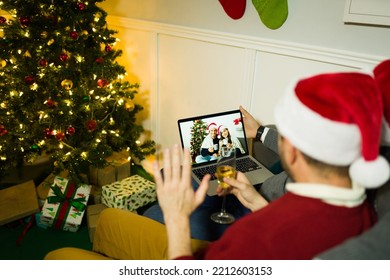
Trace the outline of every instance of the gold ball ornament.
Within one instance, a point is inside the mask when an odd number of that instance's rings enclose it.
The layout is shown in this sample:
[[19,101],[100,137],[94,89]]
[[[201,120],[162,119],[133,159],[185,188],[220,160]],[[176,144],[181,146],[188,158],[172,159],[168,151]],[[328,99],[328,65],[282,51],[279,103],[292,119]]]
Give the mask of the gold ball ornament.
[[42,39],[46,39],[48,36],[48,32],[46,31],[44,31],[40,34]]
[[0,68],[1,68],[5,67],[7,63],[6,60],[2,60],[4,59],[0,60]]
[[126,110],[130,112],[134,110],[135,106],[134,102],[130,99],[126,99],[124,106]]
[[72,89],[73,85],[73,82],[70,80],[66,79],[61,82],[61,86],[66,90],[68,90]]

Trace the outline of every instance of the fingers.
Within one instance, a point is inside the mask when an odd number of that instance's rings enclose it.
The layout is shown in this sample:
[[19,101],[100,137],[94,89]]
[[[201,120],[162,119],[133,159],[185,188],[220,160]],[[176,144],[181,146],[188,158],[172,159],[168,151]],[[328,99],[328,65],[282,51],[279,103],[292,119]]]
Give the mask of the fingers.
[[238,189],[242,189],[246,186],[244,185],[250,185],[250,183],[246,176],[241,172],[238,171],[237,174],[236,179],[234,178],[224,178],[224,181],[231,186]]
[[249,115],[249,114],[240,104],[239,109],[245,118],[246,117]]
[[156,160],[153,165],[154,174],[154,178],[156,185],[156,187],[158,187],[162,185],[163,183],[163,181],[159,166],[158,161]]
[[237,171],[236,179],[239,181],[243,182],[247,184],[250,184],[250,181],[248,179],[245,174],[239,171]]
[[204,200],[209,186],[209,183],[211,176],[212,175],[206,174],[203,178],[195,194],[195,205],[196,207],[200,205]]
[[169,149],[165,149],[163,155],[163,163],[164,181],[166,182],[170,182],[171,180],[171,176],[172,172],[171,167],[171,162],[170,151]]
[[161,183],[163,182],[170,183],[174,181],[177,183],[182,180],[190,181],[191,175],[191,169],[192,163],[190,151],[187,149],[183,149],[183,165],[181,162],[181,150],[177,144],[171,150],[167,148],[163,153],[163,167],[164,179],[162,178],[158,163],[155,161],[154,168],[154,176],[157,184],[157,180]]
[[191,171],[192,163],[191,154],[189,150],[190,149],[184,149],[183,152],[183,156],[182,175],[182,179],[187,181],[189,181],[185,183],[191,184]]
[[172,151],[172,178],[173,180],[177,180],[180,178],[181,172],[180,153],[179,146],[176,144],[175,144]]

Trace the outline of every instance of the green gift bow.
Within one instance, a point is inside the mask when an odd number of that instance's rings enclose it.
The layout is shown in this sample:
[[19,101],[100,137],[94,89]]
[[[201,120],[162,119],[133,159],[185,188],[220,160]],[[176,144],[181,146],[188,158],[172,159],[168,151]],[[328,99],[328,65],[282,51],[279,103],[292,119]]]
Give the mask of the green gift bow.
[[70,204],[71,205],[75,208],[80,211],[84,211],[86,207],[87,206],[81,202],[85,202],[85,197],[77,198],[67,198],[64,193],[62,193],[61,189],[56,185],[51,187],[55,195],[56,196],[51,196],[47,198],[47,201],[50,203],[62,203],[68,200]]

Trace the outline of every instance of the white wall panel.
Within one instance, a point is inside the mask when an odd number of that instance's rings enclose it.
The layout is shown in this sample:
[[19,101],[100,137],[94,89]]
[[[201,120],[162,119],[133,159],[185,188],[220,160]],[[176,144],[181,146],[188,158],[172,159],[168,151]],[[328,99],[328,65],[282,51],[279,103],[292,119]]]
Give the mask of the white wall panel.
[[293,57],[279,54],[275,54],[263,52],[258,52],[256,58],[256,70],[254,80],[252,100],[251,99],[249,111],[256,117],[256,119],[265,124],[274,123],[273,110],[280,96],[298,79],[321,73],[339,71],[347,71],[356,70],[355,67],[342,66],[337,64],[320,61],[309,60],[302,57]]
[[198,115],[233,109],[243,104],[262,123],[274,123],[273,109],[279,97],[294,78],[332,71],[346,71],[374,67],[383,57],[371,56],[363,54],[276,41],[265,40],[211,31],[117,17],[109,17],[109,23],[121,32],[117,35],[122,41],[116,46],[123,50],[124,54],[120,61],[128,70],[131,81],[139,82],[141,86],[138,99],[145,109],[141,116],[144,127],[151,130],[151,138],[157,142],[159,150],[180,142],[177,125],[177,119]]
[[180,143],[177,125],[177,119],[227,110],[236,109],[243,99],[245,86],[247,65],[245,49],[241,48],[182,38],[172,36],[160,35],[158,41],[158,123],[161,128],[159,141],[162,147],[168,147],[175,143]]

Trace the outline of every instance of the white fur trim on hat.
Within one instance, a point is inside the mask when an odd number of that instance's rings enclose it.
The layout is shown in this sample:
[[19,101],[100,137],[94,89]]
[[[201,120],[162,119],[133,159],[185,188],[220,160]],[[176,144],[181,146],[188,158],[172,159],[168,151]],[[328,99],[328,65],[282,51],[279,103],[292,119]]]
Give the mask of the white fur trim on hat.
[[313,158],[329,164],[336,165],[345,166],[349,165],[360,156],[360,150],[361,142],[360,131],[357,125],[337,122],[324,118],[304,105],[296,96],[293,89],[290,89],[276,106],[275,113],[275,122],[280,134],[289,139],[293,145],[306,154]]

